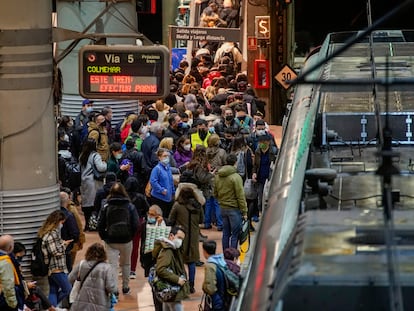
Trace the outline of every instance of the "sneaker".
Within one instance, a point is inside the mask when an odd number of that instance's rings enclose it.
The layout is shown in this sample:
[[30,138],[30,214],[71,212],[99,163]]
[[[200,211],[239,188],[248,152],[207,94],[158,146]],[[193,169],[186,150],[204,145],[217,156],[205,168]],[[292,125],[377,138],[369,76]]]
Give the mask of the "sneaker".
[[195,293],[195,288],[194,287],[190,287],[190,293],[193,294]]
[[132,271],[131,270],[129,277],[131,279],[136,279],[136,273]]
[[69,309],[65,308],[55,307],[55,309],[54,307],[55,311],[66,311]]
[[131,293],[131,291],[129,287],[125,288],[123,288],[122,291],[124,295],[127,295]]
[[253,222],[259,222],[259,217],[257,216],[253,216],[252,219]]

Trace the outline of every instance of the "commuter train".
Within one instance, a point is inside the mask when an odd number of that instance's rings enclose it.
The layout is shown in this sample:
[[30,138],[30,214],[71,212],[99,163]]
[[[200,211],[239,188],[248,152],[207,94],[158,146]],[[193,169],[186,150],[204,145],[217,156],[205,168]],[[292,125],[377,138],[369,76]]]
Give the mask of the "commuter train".
[[283,125],[283,138],[270,180],[265,186],[265,205],[259,228],[253,237],[252,246],[243,266],[241,293],[233,303],[231,310],[277,311],[332,310],[414,310],[414,79],[414,31],[378,30],[330,33],[323,44],[308,57],[294,85],[294,95],[291,107]]

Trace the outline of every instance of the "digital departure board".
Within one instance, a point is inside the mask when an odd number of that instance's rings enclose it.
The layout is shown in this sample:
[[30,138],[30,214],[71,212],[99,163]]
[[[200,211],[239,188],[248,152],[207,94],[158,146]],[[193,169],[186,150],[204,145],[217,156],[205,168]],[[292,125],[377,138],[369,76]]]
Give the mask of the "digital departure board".
[[156,99],[167,96],[169,92],[169,50],[164,46],[136,46],[114,45],[109,46],[99,45],[86,45],[81,48],[79,52],[79,91],[82,96],[86,98],[117,98]]

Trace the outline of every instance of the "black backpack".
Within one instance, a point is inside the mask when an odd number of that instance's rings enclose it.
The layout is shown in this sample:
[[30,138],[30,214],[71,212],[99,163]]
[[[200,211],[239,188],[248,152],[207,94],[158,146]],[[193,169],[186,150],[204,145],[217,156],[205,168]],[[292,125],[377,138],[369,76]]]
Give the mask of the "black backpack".
[[49,264],[45,262],[45,257],[42,248],[43,239],[38,237],[32,249],[31,258],[32,256],[31,262],[30,269],[33,276],[43,277],[44,276],[48,275]]
[[108,201],[106,208],[106,221],[107,225],[106,227],[106,231],[108,238],[113,239],[118,239],[127,240],[132,238],[132,233],[130,221],[130,214],[128,206],[129,202],[125,204],[111,204],[111,201]]
[[65,163],[65,180],[64,184],[72,190],[79,188],[81,184],[81,172],[80,165],[78,162],[71,160],[66,160]]

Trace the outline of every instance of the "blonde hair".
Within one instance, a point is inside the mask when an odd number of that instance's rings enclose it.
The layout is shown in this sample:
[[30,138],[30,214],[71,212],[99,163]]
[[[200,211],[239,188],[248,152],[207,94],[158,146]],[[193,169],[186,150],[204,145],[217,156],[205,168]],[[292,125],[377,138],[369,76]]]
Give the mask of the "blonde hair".
[[139,115],[134,114],[130,114],[128,117],[127,116],[121,126],[121,130],[125,128],[126,126],[126,125],[130,124],[139,117],[137,116]]
[[155,109],[160,112],[165,110],[164,109],[165,106],[163,101],[159,99],[159,100],[156,101],[154,107],[155,105]]
[[48,233],[57,228],[60,222],[65,220],[66,218],[65,214],[61,211],[60,210],[56,210],[51,213],[46,219],[40,228],[38,232],[38,237],[42,238]]
[[170,150],[172,150],[173,146],[173,138],[171,137],[165,137],[160,141],[159,146],[160,148],[164,148]]

